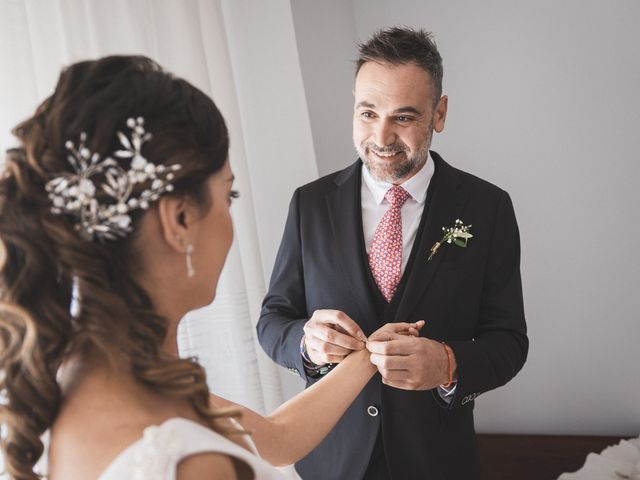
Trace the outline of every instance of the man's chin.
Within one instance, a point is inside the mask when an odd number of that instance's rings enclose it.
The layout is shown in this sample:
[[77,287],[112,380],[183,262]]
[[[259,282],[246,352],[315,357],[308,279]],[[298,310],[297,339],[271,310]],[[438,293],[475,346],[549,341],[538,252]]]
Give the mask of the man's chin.
[[370,173],[376,180],[389,183],[393,183],[398,180],[395,174],[395,170],[391,168],[387,165],[376,165],[369,163],[365,163],[366,167]]
[[364,163],[370,173],[376,180],[390,183],[394,183],[401,179],[404,175],[403,174],[402,164],[405,159],[405,154],[403,153],[399,159],[393,160],[386,160],[379,158],[374,154],[370,154],[364,159]]

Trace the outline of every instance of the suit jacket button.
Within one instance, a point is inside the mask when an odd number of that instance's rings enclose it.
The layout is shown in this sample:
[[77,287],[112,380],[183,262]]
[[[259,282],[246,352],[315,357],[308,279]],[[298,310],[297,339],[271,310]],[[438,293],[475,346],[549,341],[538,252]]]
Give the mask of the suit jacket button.
[[377,416],[379,412],[377,408],[374,406],[369,406],[367,409],[367,413],[372,417],[373,417]]

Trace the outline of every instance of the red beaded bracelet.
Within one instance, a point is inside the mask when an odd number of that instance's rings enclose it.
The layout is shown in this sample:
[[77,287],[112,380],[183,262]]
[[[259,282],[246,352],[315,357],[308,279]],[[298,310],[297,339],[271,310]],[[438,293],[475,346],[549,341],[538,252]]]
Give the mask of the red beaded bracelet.
[[440,386],[444,388],[449,388],[453,383],[453,377],[451,353],[450,347],[444,342],[441,342],[444,348],[447,355],[448,367],[448,379],[449,377],[448,383]]

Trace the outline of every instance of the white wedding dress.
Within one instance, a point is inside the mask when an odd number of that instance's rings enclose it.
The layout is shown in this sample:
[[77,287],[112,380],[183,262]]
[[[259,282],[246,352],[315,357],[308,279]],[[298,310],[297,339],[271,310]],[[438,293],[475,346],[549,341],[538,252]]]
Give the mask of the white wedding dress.
[[98,480],[175,480],[177,465],[183,459],[191,455],[202,453],[222,453],[241,460],[252,468],[255,480],[281,480],[285,478],[281,472],[260,458],[253,442],[248,438],[252,453],[239,446],[218,433],[188,419],[176,417],[166,420],[162,424],[147,427],[144,431],[143,436],[120,453],[100,476]]

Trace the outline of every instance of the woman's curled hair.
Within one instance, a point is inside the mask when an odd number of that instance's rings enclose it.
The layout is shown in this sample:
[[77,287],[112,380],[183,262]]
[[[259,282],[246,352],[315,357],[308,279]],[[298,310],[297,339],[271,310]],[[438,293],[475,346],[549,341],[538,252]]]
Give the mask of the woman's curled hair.
[[[5,469],[12,479],[38,479],[32,468],[44,452],[40,436],[51,427],[61,404],[61,391],[55,376],[63,361],[71,354],[91,354],[108,361],[125,356],[137,381],[155,391],[188,399],[198,414],[214,429],[221,430],[215,420],[226,413],[211,410],[204,370],[195,360],[174,358],[160,351],[168,329],[168,320],[155,313],[148,294],[136,280],[139,266],[133,245],[143,209],[131,212],[133,231],[126,237],[108,241],[92,241],[79,234],[72,216],[54,214],[45,186],[53,177],[72,171],[65,142],[76,141],[85,133],[88,148],[104,157],[120,149],[117,131],[125,131],[128,118],[144,117],[146,130],[154,136],[141,148],[145,159],[157,165],[181,164],[174,178],[172,195],[188,195],[208,209],[207,179],[223,167],[228,155],[229,141],[224,119],[210,98],[189,83],[166,72],[156,63],[143,56],[114,56],[76,63],[62,71],[53,94],[38,107],[34,115],[13,130],[21,145],[7,152],[0,186],[0,422],[2,429],[0,443],[5,459]],[[79,308],[71,314],[73,304]]]

